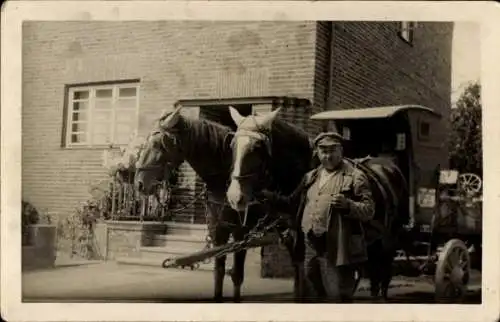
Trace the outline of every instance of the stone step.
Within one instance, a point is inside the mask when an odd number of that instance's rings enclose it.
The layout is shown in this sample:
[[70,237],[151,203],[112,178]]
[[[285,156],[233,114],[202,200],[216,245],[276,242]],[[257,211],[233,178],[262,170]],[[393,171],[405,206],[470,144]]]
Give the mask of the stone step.
[[198,224],[184,223],[170,222],[166,222],[167,229],[166,230],[166,235],[189,235],[202,236],[204,237],[208,235],[208,228],[206,224]]
[[197,248],[203,248],[206,244],[206,236],[200,235],[179,235],[173,234],[175,235],[155,235],[152,246],[167,247],[172,247],[174,248],[191,246]]
[[196,252],[203,250],[204,246],[203,244],[199,244],[198,243],[199,247],[194,244],[189,244],[185,245],[181,245],[176,247],[170,246],[153,246],[141,247],[140,250],[141,254],[160,254],[177,255],[175,256],[188,254]]

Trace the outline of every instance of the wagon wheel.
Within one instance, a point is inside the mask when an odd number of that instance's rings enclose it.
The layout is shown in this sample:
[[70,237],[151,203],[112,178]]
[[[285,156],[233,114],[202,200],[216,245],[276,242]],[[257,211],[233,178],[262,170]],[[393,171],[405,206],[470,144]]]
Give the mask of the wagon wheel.
[[465,296],[470,275],[471,267],[470,259],[467,247],[460,239],[452,239],[445,244],[439,256],[435,274],[435,298],[437,302],[460,302]]
[[458,187],[463,191],[467,193],[475,193],[479,192],[481,188],[482,182],[479,176],[475,174],[471,173],[465,173],[458,176]]

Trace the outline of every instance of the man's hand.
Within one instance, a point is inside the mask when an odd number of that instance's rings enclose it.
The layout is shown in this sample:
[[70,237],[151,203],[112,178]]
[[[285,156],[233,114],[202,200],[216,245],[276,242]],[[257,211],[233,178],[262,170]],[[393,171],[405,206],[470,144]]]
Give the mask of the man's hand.
[[331,203],[332,207],[336,208],[337,209],[341,209],[345,210],[349,209],[349,200],[342,194],[337,194],[332,196],[332,200]]

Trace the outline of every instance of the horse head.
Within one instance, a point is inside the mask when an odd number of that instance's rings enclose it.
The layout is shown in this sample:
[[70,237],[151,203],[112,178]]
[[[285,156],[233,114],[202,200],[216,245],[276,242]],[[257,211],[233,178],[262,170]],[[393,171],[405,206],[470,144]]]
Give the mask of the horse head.
[[230,183],[227,192],[228,201],[232,208],[238,211],[242,211],[251,203],[254,192],[264,188],[269,180],[269,172],[272,155],[272,141],[271,130],[274,121],[279,112],[279,109],[264,115],[252,115],[245,117],[239,114],[236,109],[230,107],[230,112],[234,121],[238,126],[231,143],[233,158],[232,170],[230,178]]
[[180,111],[181,107],[176,107],[173,112],[168,111],[163,114],[158,121],[158,125],[154,130],[150,132],[146,141],[143,145],[136,162],[136,171],[134,181],[136,187],[139,192],[148,195],[153,194],[157,185],[161,182],[170,180],[173,170],[177,168],[184,160],[180,145],[176,135],[176,126],[180,119]]

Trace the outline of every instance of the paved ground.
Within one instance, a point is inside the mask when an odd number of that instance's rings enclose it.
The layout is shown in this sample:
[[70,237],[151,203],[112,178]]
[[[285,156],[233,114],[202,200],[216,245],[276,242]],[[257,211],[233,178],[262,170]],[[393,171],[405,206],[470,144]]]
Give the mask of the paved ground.
[[[51,270],[36,271],[23,273],[23,300],[31,302],[60,302],[99,302],[103,301],[124,302],[210,302],[212,296],[213,282],[211,272],[122,265],[111,262],[105,263],[81,263],[61,265]],[[291,302],[292,281],[277,279],[262,279],[256,276],[247,276],[242,291],[243,302]],[[393,302],[406,303],[433,303],[433,285],[429,282],[424,282],[422,278],[413,280],[396,278],[390,292]],[[475,274],[467,303],[480,303],[479,276]],[[362,281],[360,288],[356,295],[356,302],[369,302],[366,281]],[[225,296],[231,296],[232,290],[231,280],[228,276],[225,281]]]

